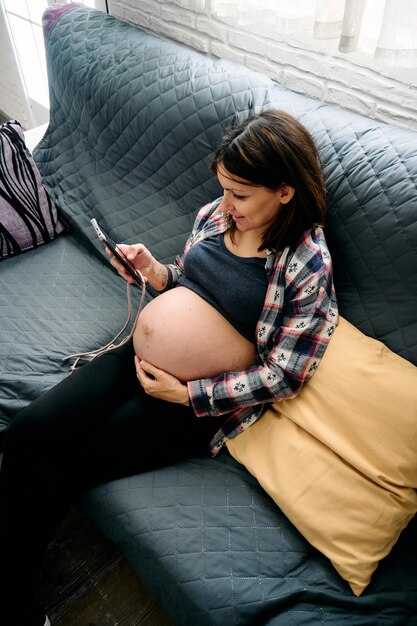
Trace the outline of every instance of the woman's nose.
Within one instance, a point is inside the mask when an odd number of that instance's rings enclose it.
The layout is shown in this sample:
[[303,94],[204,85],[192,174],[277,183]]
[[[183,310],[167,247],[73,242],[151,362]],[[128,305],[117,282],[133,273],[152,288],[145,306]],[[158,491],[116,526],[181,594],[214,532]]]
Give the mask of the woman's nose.
[[231,193],[226,191],[225,191],[221,202],[219,208],[222,211],[226,212],[233,208],[233,197]]

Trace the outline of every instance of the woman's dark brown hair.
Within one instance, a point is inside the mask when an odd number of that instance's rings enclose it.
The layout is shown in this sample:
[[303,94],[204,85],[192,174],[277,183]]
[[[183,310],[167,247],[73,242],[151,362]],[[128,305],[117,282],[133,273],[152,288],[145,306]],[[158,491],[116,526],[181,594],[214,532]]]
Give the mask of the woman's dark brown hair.
[[[326,212],[326,194],[321,164],[315,143],[307,129],[291,115],[283,111],[269,110],[249,118],[228,130],[216,150],[210,169],[215,173],[220,165],[233,178],[242,179],[254,186],[263,186],[272,191],[277,191],[285,184],[294,188],[295,192],[293,198],[281,208],[274,223],[265,232],[259,251],[269,248],[279,251],[288,246],[294,248],[304,232],[316,224],[323,224]],[[236,225],[228,214],[229,226],[232,238],[236,229]]]

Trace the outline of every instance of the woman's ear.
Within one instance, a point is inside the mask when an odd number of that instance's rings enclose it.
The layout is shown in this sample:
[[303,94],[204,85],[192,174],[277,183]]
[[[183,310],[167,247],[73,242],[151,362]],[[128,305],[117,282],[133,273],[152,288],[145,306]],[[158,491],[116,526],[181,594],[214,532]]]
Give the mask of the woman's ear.
[[285,184],[283,184],[278,191],[281,204],[286,204],[291,201],[295,193],[295,188],[289,185]]

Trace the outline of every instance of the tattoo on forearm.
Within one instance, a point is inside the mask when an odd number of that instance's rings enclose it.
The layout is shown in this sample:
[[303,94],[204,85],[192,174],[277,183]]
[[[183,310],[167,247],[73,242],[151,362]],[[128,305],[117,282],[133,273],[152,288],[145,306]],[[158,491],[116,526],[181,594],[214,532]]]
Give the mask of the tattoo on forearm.
[[162,289],[163,288],[165,288],[167,284],[168,278],[168,268],[164,267],[161,267],[159,270],[158,276],[161,282]]
[[162,290],[166,287],[168,280],[168,273],[169,269],[162,265],[157,265],[156,268],[153,264],[151,267],[151,272],[159,282],[161,290]]

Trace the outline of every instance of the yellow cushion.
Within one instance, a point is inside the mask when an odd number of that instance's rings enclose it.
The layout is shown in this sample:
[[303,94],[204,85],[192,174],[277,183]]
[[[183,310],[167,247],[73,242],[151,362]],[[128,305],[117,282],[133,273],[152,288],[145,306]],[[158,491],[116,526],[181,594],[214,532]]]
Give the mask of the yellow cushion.
[[227,444],[230,453],[252,473],[281,509],[309,542],[329,558],[338,572],[349,583],[355,595],[360,595],[366,587],[380,560],[388,554],[403,530],[417,510],[417,367],[392,352],[381,343],[366,336],[345,320],[341,318],[317,372],[296,398],[276,403],[253,425]]

